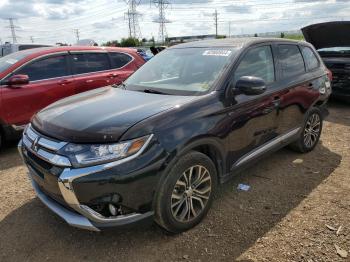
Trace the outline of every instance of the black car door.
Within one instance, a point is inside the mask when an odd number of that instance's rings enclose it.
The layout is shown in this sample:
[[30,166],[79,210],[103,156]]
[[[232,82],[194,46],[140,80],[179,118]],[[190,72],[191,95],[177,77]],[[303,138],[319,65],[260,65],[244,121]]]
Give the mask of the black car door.
[[230,169],[232,170],[244,165],[260,155],[265,150],[264,145],[268,145],[272,141],[279,136],[279,110],[278,110],[280,99],[276,79],[276,65],[271,45],[267,44],[254,46],[247,50],[241,57],[236,68],[234,69],[231,82],[235,85],[239,78],[243,76],[253,76],[262,78],[265,82],[267,88],[266,92],[260,95],[249,96],[244,94],[239,94],[234,97],[233,105],[230,106],[228,116],[232,125],[229,139],[230,143],[229,156]]
[[320,74],[318,69],[320,65],[318,61],[314,61],[313,69],[306,72],[305,63],[310,63],[311,61],[305,57],[303,58],[299,45],[295,44],[291,44],[277,44],[275,47],[280,66],[279,79],[281,94],[280,96],[281,100],[279,109],[281,114],[280,121],[280,132],[285,134],[299,129],[303,126],[305,114],[314,101],[318,100],[319,94],[318,87],[320,79],[319,78]]

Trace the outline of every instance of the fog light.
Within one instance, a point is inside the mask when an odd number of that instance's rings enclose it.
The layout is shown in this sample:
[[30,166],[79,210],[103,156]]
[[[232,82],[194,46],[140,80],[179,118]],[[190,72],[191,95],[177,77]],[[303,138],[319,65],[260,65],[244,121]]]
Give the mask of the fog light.
[[110,212],[112,216],[116,216],[117,214],[117,209],[113,204],[109,204],[108,206],[109,208],[109,212]]

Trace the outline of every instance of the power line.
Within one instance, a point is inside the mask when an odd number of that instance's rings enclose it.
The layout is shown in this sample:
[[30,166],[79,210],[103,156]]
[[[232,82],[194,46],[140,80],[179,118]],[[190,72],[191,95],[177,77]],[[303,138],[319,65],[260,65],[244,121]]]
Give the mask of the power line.
[[138,5],[139,5],[141,0],[125,0],[125,1],[129,6],[128,12],[124,14],[127,16],[129,32],[129,37],[137,38],[141,38],[141,32],[138,20],[138,18],[140,15],[137,11],[136,9]]
[[15,18],[7,18],[8,22],[9,20],[9,24],[8,28],[10,28],[11,32],[12,39],[13,43],[17,43],[16,28],[18,28],[18,26],[15,26],[14,23]]
[[159,15],[158,20],[157,20],[153,22],[159,23],[159,29],[158,40],[164,44],[167,36],[166,27],[166,23],[170,23],[170,21],[166,19],[165,14],[165,9],[169,6],[170,2],[166,0],[151,0],[151,4],[153,1],[153,3],[159,10]]

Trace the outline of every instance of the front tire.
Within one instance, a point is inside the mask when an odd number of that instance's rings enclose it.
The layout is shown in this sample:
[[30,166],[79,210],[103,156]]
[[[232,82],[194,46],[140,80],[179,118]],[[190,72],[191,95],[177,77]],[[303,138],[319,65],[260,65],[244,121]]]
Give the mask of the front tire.
[[289,146],[293,149],[298,152],[302,153],[306,153],[312,151],[316,146],[320,138],[322,130],[323,124],[323,119],[321,111],[317,108],[312,108],[308,113],[304,124],[298,140]]
[[191,151],[179,159],[161,183],[155,201],[155,220],[158,225],[167,231],[173,233],[180,233],[196,226],[206,215],[211,205],[213,197],[217,184],[217,172],[215,166],[209,157],[199,152]]

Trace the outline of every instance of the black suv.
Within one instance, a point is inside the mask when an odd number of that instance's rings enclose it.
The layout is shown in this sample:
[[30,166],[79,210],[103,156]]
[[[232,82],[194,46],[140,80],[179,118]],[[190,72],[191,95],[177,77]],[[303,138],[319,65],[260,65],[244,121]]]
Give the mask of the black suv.
[[19,145],[19,150],[29,170],[30,178],[38,196],[47,206],[71,225],[97,231],[105,227],[121,226],[151,217],[165,230],[176,233],[189,229],[201,221],[208,211],[218,184],[227,181],[240,171],[269,153],[288,145],[302,153],[311,151],[317,145],[322,129],[322,122],[325,111],[324,106],[331,92],[329,77],[322,61],[312,46],[308,43],[274,39],[251,38],[204,41],[184,44],[167,49],[156,56],[138,70],[122,86],[101,88],[68,98],[55,103],[38,113],[26,129]]

